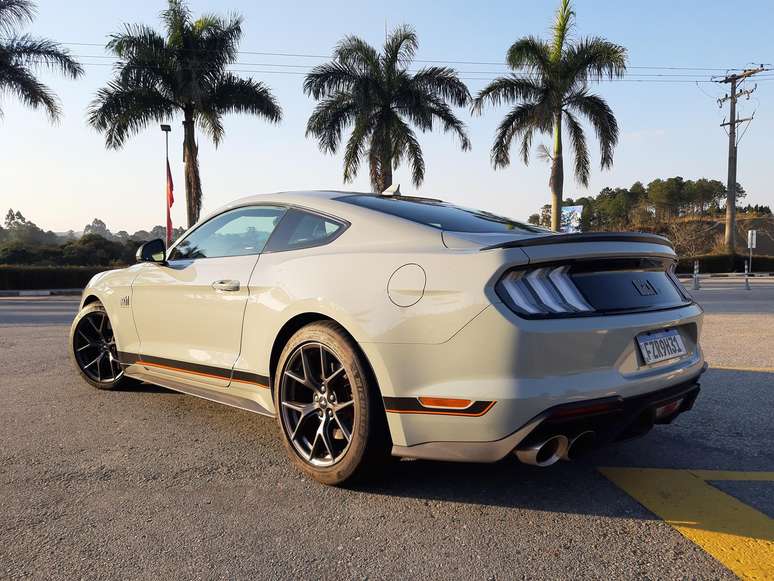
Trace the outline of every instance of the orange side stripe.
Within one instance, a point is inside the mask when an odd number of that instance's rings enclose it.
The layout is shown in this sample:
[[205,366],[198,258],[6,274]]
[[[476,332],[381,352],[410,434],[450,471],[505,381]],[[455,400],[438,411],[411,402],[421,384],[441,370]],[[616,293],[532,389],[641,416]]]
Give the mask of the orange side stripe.
[[[228,380],[229,378],[227,377],[190,370],[175,367],[161,364],[139,360],[134,364],[159,368],[172,371],[196,375],[215,379]],[[244,383],[254,385],[268,389],[268,386],[260,383],[247,380],[238,380],[231,378],[232,382]]]
[[241,383],[245,384],[256,385],[256,386],[268,389],[269,387],[270,386],[264,384],[252,381],[240,379],[234,379],[233,376],[231,380],[233,384],[234,383]]
[[211,378],[223,380],[229,378],[227,377],[195,371],[178,368],[161,364],[138,360],[136,364],[145,366],[154,367],[177,372],[191,374]]

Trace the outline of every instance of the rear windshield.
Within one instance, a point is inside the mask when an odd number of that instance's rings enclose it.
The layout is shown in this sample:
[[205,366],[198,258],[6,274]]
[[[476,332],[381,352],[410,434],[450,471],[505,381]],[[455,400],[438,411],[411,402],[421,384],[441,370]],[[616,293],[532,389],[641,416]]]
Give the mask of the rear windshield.
[[437,200],[413,197],[369,195],[364,194],[338,197],[337,200],[367,208],[437,228],[446,231],[476,233],[495,233],[504,232],[527,233],[545,232],[544,230],[484,211],[464,208]]

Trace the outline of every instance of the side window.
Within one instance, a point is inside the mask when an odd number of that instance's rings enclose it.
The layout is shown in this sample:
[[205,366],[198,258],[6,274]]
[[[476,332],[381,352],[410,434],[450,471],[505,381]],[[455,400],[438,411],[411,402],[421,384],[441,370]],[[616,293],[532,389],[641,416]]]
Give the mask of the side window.
[[283,251],[322,245],[331,241],[344,231],[345,225],[341,222],[316,214],[296,209],[290,209],[271,238],[266,248],[267,251]]
[[268,206],[235,208],[214,217],[197,228],[174,248],[170,260],[223,257],[259,254],[282,217],[287,212],[285,208]]

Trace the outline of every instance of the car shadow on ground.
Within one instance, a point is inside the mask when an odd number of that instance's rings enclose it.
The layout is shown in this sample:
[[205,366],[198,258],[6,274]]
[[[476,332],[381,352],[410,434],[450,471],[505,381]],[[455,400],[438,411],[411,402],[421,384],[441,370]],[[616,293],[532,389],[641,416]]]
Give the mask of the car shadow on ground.
[[582,460],[571,463],[562,462],[548,468],[529,467],[510,456],[494,464],[470,464],[409,460],[395,461],[384,473],[372,475],[359,484],[349,487],[353,491],[381,495],[422,499],[432,502],[450,502],[509,508],[572,514],[589,514],[599,516],[619,517],[623,514],[649,520],[656,518],[647,511],[635,505],[609,481],[602,476],[590,462]]
[[[456,463],[393,459],[384,469],[376,471],[357,483],[346,487],[342,494],[367,494],[418,499],[428,502],[451,502],[551,512],[657,520],[655,516],[641,506],[599,472],[596,466],[647,467],[681,469],[774,470],[772,435],[766,435],[767,415],[765,410],[774,408],[774,372],[728,369],[711,369],[702,380],[702,392],[693,411],[680,416],[673,425],[657,426],[643,438],[604,447],[577,461],[560,462],[546,469],[523,464],[511,455],[494,464]],[[275,424],[273,420],[227,408],[149,384],[126,387],[120,391],[178,395],[190,405],[186,413],[208,410],[223,416],[224,421],[209,425],[219,430],[241,432],[239,424],[256,422]],[[271,454],[285,456],[277,433],[270,446]],[[739,422],[740,414],[746,417],[746,422]],[[268,425],[260,427],[261,432],[270,429]],[[753,444],[744,447],[743,441]]]
[[[774,471],[774,433],[770,429],[770,410],[774,408],[774,373],[763,370],[735,369],[712,369],[702,379],[702,391],[693,410],[679,417],[671,425],[657,426],[644,437],[603,447],[574,462],[559,462],[551,467],[540,468],[522,464],[512,455],[495,464],[471,464],[397,460],[382,474],[376,474],[350,489],[357,492],[424,499],[428,501],[445,501],[563,513],[658,520],[655,516],[602,475],[596,467],[663,468],[681,470]],[[697,514],[694,521],[695,528],[745,536],[745,530],[731,530],[706,522]]]

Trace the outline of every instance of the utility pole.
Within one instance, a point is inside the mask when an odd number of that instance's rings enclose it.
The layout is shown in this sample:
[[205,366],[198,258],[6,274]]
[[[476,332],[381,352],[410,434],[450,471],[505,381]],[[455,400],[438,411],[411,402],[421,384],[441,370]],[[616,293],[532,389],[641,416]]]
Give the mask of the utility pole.
[[728,126],[729,143],[728,164],[726,215],[725,236],[726,253],[734,255],[736,246],[736,195],[737,173],[737,135],[736,128],[738,124],[752,120],[752,117],[736,119],[736,103],[738,98],[742,96],[749,96],[757,87],[737,92],[737,83],[766,70],[763,66],[752,69],[747,69],[737,74],[728,75],[716,82],[730,84],[730,93],[717,101],[721,107],[725,101],[730,101],[730,120],[721,124],[721,126]]

